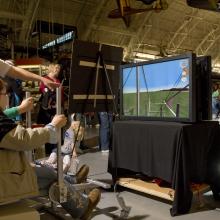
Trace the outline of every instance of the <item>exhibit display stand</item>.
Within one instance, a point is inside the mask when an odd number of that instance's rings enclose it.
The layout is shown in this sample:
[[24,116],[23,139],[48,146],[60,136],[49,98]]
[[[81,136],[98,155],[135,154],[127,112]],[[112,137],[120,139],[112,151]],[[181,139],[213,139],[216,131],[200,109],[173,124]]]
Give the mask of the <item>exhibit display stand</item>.
[[[211,57],[196,57],[196,54],[189,53],[188,54],[131,64],[126,64],[121,66],[120,98],[120,115],[121,121],[116,121],[113,126],[112,139],[112,148],[109,155],[109,172],[112,174],[115,184],[162,198],[167,200],[172,201],[171,215],[174,216],[187,213],[190,209],[192,199],[194,194],[201,198],[202,193],[211,189],[207,183],[207,169],[208,154],[213,145],[215,137],[219,124],[213,121],[209,121],[211,117],[211,85],[210,81],[211,77]],[[158,104],[153,110],[151,104]]]
[[[174,216],[187,213],[190,210],[193,193],[199,197],[202,193],[209,190],[206,177],[207,169],[207,163],[208,153],[212,147],[218,127],[218,122],[210,121],[199,122],[194,124],[175,122],[145,121],[129,120],[131,121],[118,121],[113,124],[113,133],[112,148],[109,155],[109,162],[108,171],[112,174],[114,182],[119,185],[166,199],[172,201],[171,215]],[[154,183],[138,180],[141,175],[152,178],[157,178],[166,182],[166,187],[160,187]]]

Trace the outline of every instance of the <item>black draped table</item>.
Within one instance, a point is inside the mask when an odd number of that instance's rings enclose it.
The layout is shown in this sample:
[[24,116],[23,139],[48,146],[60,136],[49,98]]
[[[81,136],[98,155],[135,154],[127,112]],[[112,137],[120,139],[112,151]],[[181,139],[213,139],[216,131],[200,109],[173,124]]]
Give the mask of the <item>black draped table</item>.
[[216,131],[218,128],[218,122],[212,121],[208,121],[192,124],[188,124],[173,122],[145,121],[117,121],[113,124],[112,149],[110,149],[108,170],[112,175],[114,180],[118,179],[120,174],[119,170],[124,169],[144,174],[150,177],[156,177],[171,183],[171,187],[175,190],[174,200],[171,210],[171,216],[187,213],[191,206],[192,194],[191,187],[191,183],[201,183],[205,182],[207,161],[207,155],[213,143]]

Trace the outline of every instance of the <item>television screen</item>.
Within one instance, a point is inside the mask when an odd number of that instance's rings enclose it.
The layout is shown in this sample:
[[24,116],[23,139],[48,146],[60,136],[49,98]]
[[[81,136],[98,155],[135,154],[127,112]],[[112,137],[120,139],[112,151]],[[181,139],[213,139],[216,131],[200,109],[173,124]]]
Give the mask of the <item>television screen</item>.
[[164,120],[177,121],[192,122],[196,121],[195,83],[194,75],[195,61],[195,54],[189,53],[184,55],[173,57],[164,58],[152,61],[125,65],[121,66],[121,116],[128,119],[136,118],[154,120]]

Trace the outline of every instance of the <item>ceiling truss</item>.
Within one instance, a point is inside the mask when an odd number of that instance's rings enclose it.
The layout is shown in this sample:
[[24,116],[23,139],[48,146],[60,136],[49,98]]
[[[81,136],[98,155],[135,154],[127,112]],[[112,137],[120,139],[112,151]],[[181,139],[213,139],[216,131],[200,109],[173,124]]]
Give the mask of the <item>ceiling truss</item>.
[[207,53],[217,41],[219,38],[220,37],[218,31],[219,33],[219,26],[214,26],[211,30],[203,39],[196,48],[195,51],[197,55],[206,55]]
[[193,16],[186,16],[183,22],[179,27],[172,37],[169,41],[168,45],[167,46],[167,50],[172,52],[173,54],[177,53],[178,49],[181,48],[182,48],[182,46],[187,37],[189,37],[191,32],[194,31],[197,26],[201,21],[201,18],[195,16],[198,12],[198,10],[194,10],[193,12]]
[[[109,13],[117,8],[117,0],[110,1],[106,0],[66,0],[56,1],[52,0],[48,1],[36,0],[0,0],[1,7],[0,12],[0,20],[1,46],[8,50],[8,44],[7,39],[10,39],[14,44],[26,48],[30,43],[30,47],[38,45],[37,40],[44,42],[48,41],[48,33],[43,33],[39,35],[42,39],[35,37],[31,38],[34,24],[38,21],[49,23],[59,23],[68,26],[77,26],[78,36],[80,40],[91,41],[124,47],[124,56],[128,61],[135,57],[135,52],[149,53],[154,55],[161,54],[162,49],[166,52],[164,55],[184,53],[188,51],[193,51],[198,55],[212,55],[213,65],[220,64],[220,58],[219,52],[220,48],[220,13],[216,13],[189,7],[184,0],[166,0],[169,5],[168,9],[160,13],[156,13],[152,11],[146,11],[140,14],[130,15],[131,22],[129,27],[125,26],[121,18],[117,19],[112,19],[108,18]],[[148,6],[141,1],[133,0],[129,0],[133,9],[146,9]],[[54,37],[57,37],[57,32]]]

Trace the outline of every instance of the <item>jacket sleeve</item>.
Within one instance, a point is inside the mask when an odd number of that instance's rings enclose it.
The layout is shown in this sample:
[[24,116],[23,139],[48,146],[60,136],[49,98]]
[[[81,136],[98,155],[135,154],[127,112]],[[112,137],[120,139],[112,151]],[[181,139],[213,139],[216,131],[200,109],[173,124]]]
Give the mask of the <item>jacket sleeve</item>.
[[50,141],[50,132],[49,128],[46,127],[42,128],[35,128],[33,129],[29,128],[25,129],[25,128],[19,125],[18,126],[9,132],[5,135],[0,143],[0,148],[19,151],[30,150],[41,147],[41,146]]
[[7,117],[12,118],[17,117],[15,116],[19,115],[19,112],[18,107],[13,107],[11,108],[6,109],[5,108],[4,113]]

